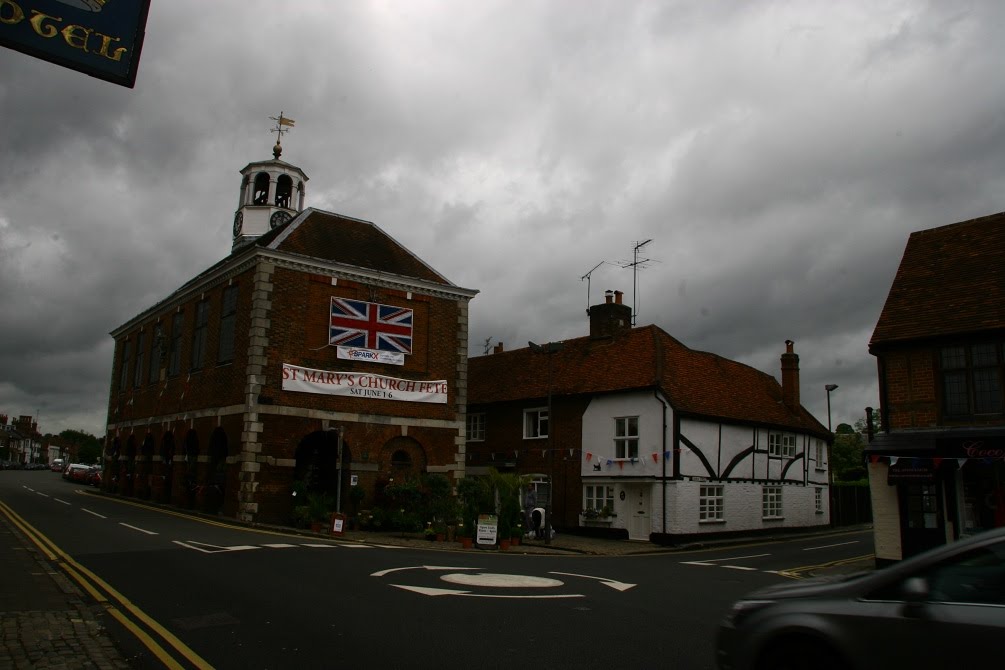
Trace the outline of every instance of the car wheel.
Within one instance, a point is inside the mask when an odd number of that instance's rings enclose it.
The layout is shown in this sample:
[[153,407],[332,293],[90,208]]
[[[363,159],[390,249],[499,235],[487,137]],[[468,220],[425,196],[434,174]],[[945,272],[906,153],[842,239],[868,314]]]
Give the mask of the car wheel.
[[849,666],[829,644],[820,640],[802,638],[788,638],[776,641],[762,654],[757,664],[757,670],[849,670]]

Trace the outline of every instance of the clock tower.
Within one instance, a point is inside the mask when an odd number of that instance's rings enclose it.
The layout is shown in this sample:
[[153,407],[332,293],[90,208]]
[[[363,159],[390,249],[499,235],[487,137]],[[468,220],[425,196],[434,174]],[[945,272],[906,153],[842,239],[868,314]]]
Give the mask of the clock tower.
[[287,223],[303,210],[305,205],[305,184],[309,179],[301,169],[281,160],[281,135],[294,126],[294,120],[284,117],[281,112],[280,117],[269,117],[277,123],[272,132],[277,132],[277,141],[273,149],[274,159],[250,163],[240,171],[242,176],[239,204],[234,216],[232,249],[236,249],[270,231]]

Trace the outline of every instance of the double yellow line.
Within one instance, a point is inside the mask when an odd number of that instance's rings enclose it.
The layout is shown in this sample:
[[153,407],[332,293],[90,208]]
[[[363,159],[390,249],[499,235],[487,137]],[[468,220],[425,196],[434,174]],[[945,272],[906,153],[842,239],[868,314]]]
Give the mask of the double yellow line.
[[[106,611],[129,631],[161,661],[165,667],[174,670],[183,670],[187,667],[194,667],[203,670],[212,670],[212,665],[202,658],[170,632],[132,603],[123,595],[91,571],[73,559],[39,531],[28,523],[6,504],[0,501],[0,510],[49,560],[54,562],[99,603],[104,607]],[[148,630],[155,634],[179,655],[189,662],[191,666],[181,665]],[[134,622],[140,621],[147,630]]]

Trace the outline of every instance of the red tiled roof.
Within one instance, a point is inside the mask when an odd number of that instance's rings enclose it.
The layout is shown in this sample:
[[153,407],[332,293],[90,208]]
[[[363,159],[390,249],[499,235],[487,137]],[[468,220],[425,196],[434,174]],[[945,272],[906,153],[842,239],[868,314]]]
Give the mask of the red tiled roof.
[[[318,210],[309,210],[301,221],[299,217],[286,226],[293,226],[288,235],[277,244],[279,250],[350,265],[424,280],[446,285],[451,283],[379,228],[373,223]],[[255,242],[262,245],[271,244],[285,228],[277,228]]]
[[1005,212],[980,218],[912,233],[909,238],[902,260],[870,342],[870,347],[892,342],[1005,328]]
[[551,355],[534,353],[528,347],[469,359],[469,404],[474,405],[547,397],[548,391],[548,361],[552,364],[552,392],[553,396],[607,393],[661,387],[675,411],[706,417],[776,425],[826,435],[826,428],[803,408],[794,413],[782,402],[781,386],[772,376],[745,365],[710,353],[692,350],[654,325],[623,332],[613,338],[595,339],[584,337],[564,341],[562,351]]

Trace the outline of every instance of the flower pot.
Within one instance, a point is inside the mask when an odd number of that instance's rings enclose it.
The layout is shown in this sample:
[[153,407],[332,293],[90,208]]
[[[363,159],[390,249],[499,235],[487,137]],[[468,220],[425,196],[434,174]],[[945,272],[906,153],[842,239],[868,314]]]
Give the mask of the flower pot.
[[510,541],[507,537],[507,539],[499,539],[499,549],[503,551],[510,549]]
[[435,539],[437,542],[441,542],[445,541],[446,537],[445,533],[436,533],[435,535]]
[[468,549],[472,548],[473,544],[473,539],[470,537],[462,537],[461,540],[462,548]]
[[514,536],[510,538],[511,544],[512,546],[516,546],[520,545],[520,540],[521,540],[520,536]]

